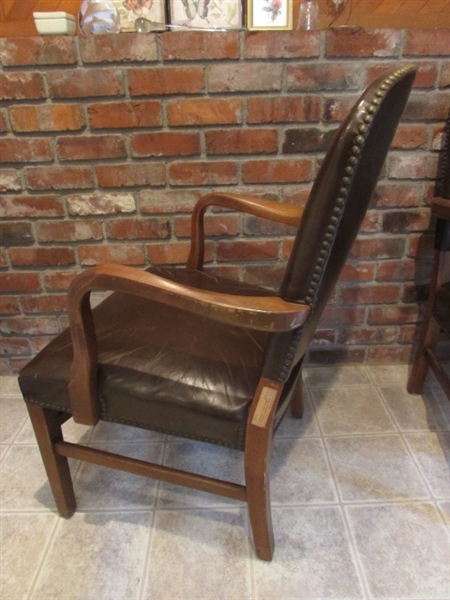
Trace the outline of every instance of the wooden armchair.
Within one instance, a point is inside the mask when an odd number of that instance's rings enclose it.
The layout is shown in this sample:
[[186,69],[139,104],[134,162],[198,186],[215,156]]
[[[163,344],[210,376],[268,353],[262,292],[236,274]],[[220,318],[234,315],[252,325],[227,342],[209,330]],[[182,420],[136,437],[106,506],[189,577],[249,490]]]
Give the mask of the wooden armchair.
[[[415,67],[405,67],[385,74],[367,87],[337,134],[325,158],[304,211],[297,207],[221,192],[205,196],[195,207],[192,222],[192,245],[187,268],[153,268],[143,272],[125,266],[103,265],[85,271],[76,277],[69,291],[70,328],[57,337],[22,370],[19,378],[59,513],[70,518],[76,507],[67,458],[70,457],[218,494],[247,502],[256,553],[262,559],[271,560],[274,548],[269,495],[269,463],[272,434],[290,403],[295,417],[302,416],[301,369],[303,358],[362,221],[415,77]],[[299,227],[294,246],[280,289],[274,293],[261,287],[211,276],[203,271],[203,216],[209,205],[219,205]],[[79,423],[95,425],[100,419],[237,448],[244,453],[245,486],[65,442],[60,425],[72,416]],[[88,298],[93,290],[109,290],[115,292],[92,311]]]

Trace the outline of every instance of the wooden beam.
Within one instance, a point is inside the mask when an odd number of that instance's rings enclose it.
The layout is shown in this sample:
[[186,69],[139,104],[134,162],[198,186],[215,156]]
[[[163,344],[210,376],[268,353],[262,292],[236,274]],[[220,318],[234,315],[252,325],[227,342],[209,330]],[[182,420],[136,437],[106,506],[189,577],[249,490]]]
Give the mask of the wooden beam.
[[69,457],[105,467],[123,471],[142,476],[191,488],[242,501],[246,501],[246,490],[245,486],[221,480],[179,470],[157,464],[115,454],[101,450],[63,441],[59,441],[54,445],[56,453],[60,456]]

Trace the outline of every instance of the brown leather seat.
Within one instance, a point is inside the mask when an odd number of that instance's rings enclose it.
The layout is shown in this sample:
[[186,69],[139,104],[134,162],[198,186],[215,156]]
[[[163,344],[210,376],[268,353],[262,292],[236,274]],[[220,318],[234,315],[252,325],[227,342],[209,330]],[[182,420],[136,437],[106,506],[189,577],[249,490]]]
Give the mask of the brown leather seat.
[[[168,306],[150,299],[118,292],[112,295],[93,311],[99,352],[99,385],[102,420],[141,426],[171,434],[207,441],[243,450],[248,408],[259,380],[263,362],[263,353],[268,333],[216,322],[200,314],[188,314],[182,309]],[[47,405],[64,412],[71,413],[68,384],[73,353],[69,329],[59,336],[22,371],[20,380],[25,399],[34,402],[39,398]],[[150,272],[196,288],[246,295],[260,295],[271,297],[275,294],[256,287],[216,278],[199,271],[171,268],[165,269],[151,268]]]
[[450,199],[440,198],[434,198],[431,204],[432,212],[437,220],[436,229],[434,262],[429,294],[417,350],[408,384],[408,392],[413,393],[421,393],[430,366],[450,401],[450,378],[444,369],[437,350],[437,345],[442,333],[450,339]]
[[[268,470],[272,433],[291,401],[294,416],[302,415],[301,368],[303,358],[362,221],[415,77],[415,67],[406,67],[387,73],[368,86],[339,130],[325,158],[305,208],[218,191],[200,200],[193,211],[191,251],[186,269],[154,268],[144,271],[118,265],[101,265],[77,275],[68,293],[70,328],[39,353],[22,371],[19,378],[59,512],[68,517],[76,508],[67,456],[247,501],[257,555],[269,561],[273,553]],[[258,287],[207,275],[203,270],[203,220],[206,209],[214,204],[299,227],[280,290],[274,292]],[[60,424],[72,416],[76,422],[94,425],[99,419],[124,423],[244,450],[245,485],[199,476],[63,441]],[[91,312],[89,305],[90,292],[106,289],[115,292]]]

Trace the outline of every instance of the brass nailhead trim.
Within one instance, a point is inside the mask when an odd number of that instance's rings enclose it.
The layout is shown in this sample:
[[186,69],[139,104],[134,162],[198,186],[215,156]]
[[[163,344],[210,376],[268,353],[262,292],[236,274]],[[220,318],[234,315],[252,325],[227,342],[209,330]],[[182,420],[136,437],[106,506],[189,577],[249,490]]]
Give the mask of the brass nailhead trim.
[[338,216],[341,214],[349,193],[352,180],[355,170],[355,166],[358,164],[361,151],[366,139],[369,127],[373,120],[373,116],[378,110],[387,91],[395,81],[412,69],[409,67],[405,67],[400,69],[394,74],[386,78],[380,85],[366,110],[361,115],[362,122],[358,126],[359,135],[355,136],[354,140],[354,144],[351,148],[347,166],[345,168],[345,175],[342,179],[341,183],[330,220],[319,251],[306,295],[303,301],[308,304],[312,304],[314,300],[317,283],[323,271],[323,267],[329,254],[330,242],[333,238],[339,220]]

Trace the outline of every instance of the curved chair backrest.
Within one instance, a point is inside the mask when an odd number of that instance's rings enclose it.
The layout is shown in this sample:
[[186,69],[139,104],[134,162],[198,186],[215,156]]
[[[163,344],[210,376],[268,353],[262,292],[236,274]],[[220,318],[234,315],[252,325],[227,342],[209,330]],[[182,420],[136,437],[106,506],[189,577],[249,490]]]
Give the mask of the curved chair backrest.
[[[314,334],[317,324],[339,276],[362,222],[413,83],[416,69],[413,65],[391,71],[375,80],[367,87],[338,131],[326,155],[306,205],[280,290],[280,295],[286,300],[311,305],[311,313],[306,324],[288,340],[285,334],[283,340],[273,338],[268,360],[273,364],[266,365],[271,375],[285,381],[293,368],[302,358]],[[285,356],[280,356],[280,346],[285,348]]]

